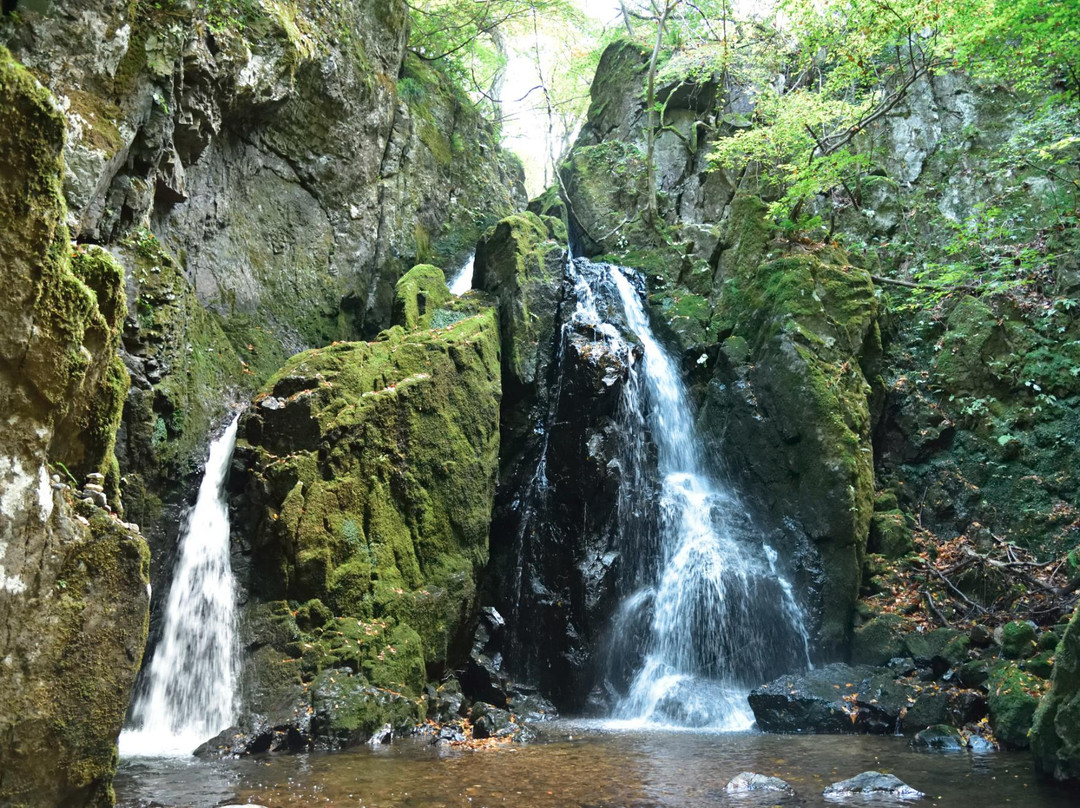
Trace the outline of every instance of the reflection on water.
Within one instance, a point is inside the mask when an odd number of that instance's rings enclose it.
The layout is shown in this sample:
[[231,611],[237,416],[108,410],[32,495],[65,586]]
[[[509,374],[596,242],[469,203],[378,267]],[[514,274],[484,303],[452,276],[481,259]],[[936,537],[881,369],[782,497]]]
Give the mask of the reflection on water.
[[[825,785],[869,769],[891,772],[944,806],[1015,806],[1019,808],[1064,808],[1075,805],[1075,796],[1035,777],[1029,756],[1018,754],[939,754],[911,751],[903,738],[856,736],[780,736],[751,733],[661,732],[614,732],[596,725],[559,722],[546,727],[545,743],[473,751],[437,748],[420,741],[396,742],[391,746],[332,754],[283,756],[212,763],[152,760],[124,760],[115,787],[121,808],[168,806],[207,808],[233,802],[277,806],[320,806],[438,808],[700,808],[722,806],[836,806],[820,797]],[[796,797],[758,799],[726,795],[722,787],[743,769],[778,776],[794,786]],[[859,806],[898,805],[897,801],[858,801]]]

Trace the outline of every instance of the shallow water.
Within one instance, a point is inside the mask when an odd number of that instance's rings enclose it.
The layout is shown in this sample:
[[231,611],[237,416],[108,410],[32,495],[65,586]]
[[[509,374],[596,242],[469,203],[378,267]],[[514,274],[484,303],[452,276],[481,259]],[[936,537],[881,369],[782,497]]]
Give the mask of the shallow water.
[[[437,808],[699,808],[723,806],[837,806],[820,795],[825,785],[869,769],[891,772],[944,806],[992,808],[1063,808],[1077,805],[1077,794],[1037,779],[1028,755],[1002,752],[983,755],[917,752],[908,748],[905,738],[858,736],[799,736],[681,731],[613,731],[596,725],[556,722],[545,727],[543,742],[470,751],[433,747],[420,739],[332,754],[311,754],[216,762],[129,759],[122,762],[116,783],[118,804],[124,808],[163,806],[206,808],[233,802],[278,806],[321,806]],[[722,788],[734,775],[745,770],[779,776],[794,786],[795,796],[736,797],[727,795]],[[897,801],[856,799],[842,803],[862,806],[906,804]]]

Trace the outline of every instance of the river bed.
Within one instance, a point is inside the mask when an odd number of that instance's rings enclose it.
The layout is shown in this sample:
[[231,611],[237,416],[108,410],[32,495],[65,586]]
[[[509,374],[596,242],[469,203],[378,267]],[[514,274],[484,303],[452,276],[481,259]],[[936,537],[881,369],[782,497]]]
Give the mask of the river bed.
[[[558,721],[545,725],[541,742],[474,750],[432,745],[423,739],[403,739],[389,745],[329,754],[280,755],[216,762],[176,759],[123,759],[115,784],[120,808],[159,808],[166,805],[211,808],[230,803],[252,803],[275,808],[289,806],[348,806],[352,808],[499,808],[699,808],[723,806],[773,806],[900,805],[896,800],[853,799],[840,803],[827,801],[820,795],[826,785],[870,769],[892,773],[929,796],[919,803],[956,807],[1064,808],[1076,805],[1077,794],[1041,780],[1033,771],[1030,756],[1020,753],[935,753],[912,750],[903,737],[843,736],[785,736],[756,733],[720,733],[650,730],[613,730],[600,724]],[[727,795],[723,786],[744,769],[783,778],[796,790],[794,796],[767,794],[760,797]]]

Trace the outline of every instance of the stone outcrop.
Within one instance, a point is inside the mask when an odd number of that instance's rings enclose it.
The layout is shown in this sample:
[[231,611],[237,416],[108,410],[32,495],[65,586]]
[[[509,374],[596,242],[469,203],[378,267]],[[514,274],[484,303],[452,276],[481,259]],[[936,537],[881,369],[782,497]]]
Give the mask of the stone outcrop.
[[[148,549],[138,530],[108,511],[107,499],[115,510],[118,477],[112,443],[129,379],[116,353],[125,302],[121,270],[105,251],[72,246],[65,223],[65,207],[61,192],[64,119],[50,93],[0,47],[0,106],[5,112],[0,134],[0,262],[5,288],[0,305],[0,525],[0,804],[15,805],[110,806],[116,758],[116,741],[142,655],[148,616]],[[87,499],[74,500],[71,474],[93,475]]]
[[[293,720],[301,704],[313,704],[314,745],[338,746],[390,720],[372,704],[355,726],[316,705],[324,671],[348,668],[353,676],[340,700],[361,704],[370,687],[392,690],[411,701],[415,721],[424,683],[465,662],[476,614],[478,576],[486,563],[499,445],[499,339],[494,310],[467,299],[428,313],[430,327],[408,332],[397,325],[370,343],[339,343],[297,355],[272,377],[241,422],[232,483],[238,508],[234,567],[251,598],[241,619],[247,654],[242,699],[250,721],[279,725]],[[402,297],[414,296],[404,309],[416,311],[414,275],[409,273],[398,290]]]
[[445,265],[464,257],[486,226],[524,204],[519,166],[498,145],[493,131],[450,79],[407,52],[407,8],[400,0],[334,3],[324,8],[298,3],[179,2],[163,4],[78,0],[70,3],[28,4],[0,25],[0,39],[47,83],[59,100],[67,132],[63,191],[68,205],[67,222],[74,240],[108,246],[127,270],[128,304],[124,333],[125,361],[134,381],[118,452],[132,509],[154,547],[156,597],[168,592],[159,568],[169,569],[179,513],[192,495],[209,439],[232,403],[250,393],[296,351],[342,339],[368,338],[391,323],[395,283],[411,265],[430,260]]

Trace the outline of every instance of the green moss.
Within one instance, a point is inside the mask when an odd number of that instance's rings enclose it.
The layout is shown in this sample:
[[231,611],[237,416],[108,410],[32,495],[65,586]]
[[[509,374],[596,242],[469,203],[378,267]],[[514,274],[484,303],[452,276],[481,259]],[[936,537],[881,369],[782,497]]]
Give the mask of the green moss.
[[1076,609],[1054,655],[1054,666],[1051,691],[1042,701],[1034,718],[1031,736],[1031,746],[1036,765],[1039,770],[1060,780],[1080,780],[1080,611]]
[[1042,679],[1023,672],[1015,662],[1001,662],[993,668],[987,682],[988,697],[987,701],[991,725],[998,740],[1008,747],[1027,748],[1029,743],[1028,735],[1043,687]]
[[1029,657],[1034,654],[1036,649],[1035,642],[1036,633],[1034,628],[1030,623],[1023,621],[1012,621],[1002,626],[1001,653],[1006,659],[1019,659]]
[[[305,669],[312,673],[331,665],[346,664],[364,673],[372,683],[417,691],[426,670],[436,671],[464,647],[469,616],[476,603],[475,575],[487,559],[487,533],[497,462],[499,387],[498,334],[493,310],[486,309],[444,329],[406,331],[396,326],[376,342],[339,344],[294,356],[271,380],[263,392],[285,402],[280,409],[259,409],[245,421],[241,451],[250,451],[261,489],[269,492],[254,587],[258,595],[324,602],[334,614],[375,627],[397,651],[357,652],[359,644],[327,645],[325,634],[304,657]],[[440,271],[417,273],[442,283]],[[346,645],[353,656],[341,656]]]
[[408,329],[429,326],[436,309],[448,301],[450,296],[442,269],[428,264],[420,264],[408,271],[397,283],[395,288],[394,321]]

